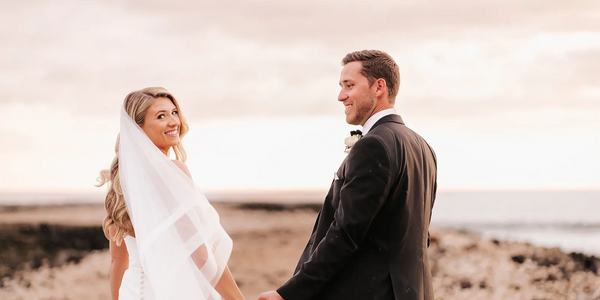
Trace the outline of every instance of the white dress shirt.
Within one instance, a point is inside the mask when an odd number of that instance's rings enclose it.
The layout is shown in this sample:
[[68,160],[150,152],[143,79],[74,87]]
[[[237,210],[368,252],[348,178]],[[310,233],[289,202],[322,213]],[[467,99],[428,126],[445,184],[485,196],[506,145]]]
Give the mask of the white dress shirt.
[[375,114],[368,119],[363,126],[362,134],[363,136],[367,134],[374,124],[382,118],[386,116],[394,114],[398,115],[397,110],[394,108],[389,108],[391,109],[386,109],[379,112]]

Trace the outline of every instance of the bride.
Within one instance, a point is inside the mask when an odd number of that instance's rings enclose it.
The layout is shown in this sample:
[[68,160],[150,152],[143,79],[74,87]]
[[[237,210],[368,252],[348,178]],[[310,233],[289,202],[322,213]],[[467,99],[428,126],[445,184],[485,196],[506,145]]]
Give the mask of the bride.
[[[105,203],[107,215],[103,222],[103,229],[110,242],[111,263],[110,276],[111,295],[113,300],[149,300],[184,299],[205,300],[220,299],[233,300],[244,299],[227,266],[233,243],[220,224],[219,216],[204,196],[196,190],[188,169],[184,163],[187,155],[180,141],[188,130],[188,126],[174,97],[165,88],[151,87],[132,92],[125,98],[120,117],[120,131],[115,147],[116,154],[110,169],[101,171],[99,187],[109,182]],[[175,154],[176,160],[168,159],[171,148]]]

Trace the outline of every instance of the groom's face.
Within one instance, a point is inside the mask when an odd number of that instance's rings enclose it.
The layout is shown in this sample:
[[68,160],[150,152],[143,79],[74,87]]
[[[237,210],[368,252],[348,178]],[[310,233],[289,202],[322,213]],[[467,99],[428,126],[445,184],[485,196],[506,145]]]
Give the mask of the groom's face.
[[372,114],[375,108],[374,92],[366,77],[361,74],[362,68],[362,62],[356,61],[347,64],[343,67],[340,78],[341,91],[337,99],[345,105],[346,123],[353,125],[363,125]]

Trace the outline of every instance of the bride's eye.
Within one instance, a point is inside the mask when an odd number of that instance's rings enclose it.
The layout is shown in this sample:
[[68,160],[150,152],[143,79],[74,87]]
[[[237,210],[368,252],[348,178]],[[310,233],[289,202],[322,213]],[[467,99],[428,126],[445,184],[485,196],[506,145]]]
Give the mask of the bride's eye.
[[157,119],[163,119],[165,116],[165,114],[162,114],[158,115]]
[[178,111],[173,111],[172,114],[174,115],[178,115]]

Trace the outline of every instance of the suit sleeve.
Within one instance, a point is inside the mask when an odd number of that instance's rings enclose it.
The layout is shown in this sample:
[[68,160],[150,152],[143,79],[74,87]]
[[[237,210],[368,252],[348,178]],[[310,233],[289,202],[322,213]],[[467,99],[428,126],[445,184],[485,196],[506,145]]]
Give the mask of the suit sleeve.
[[[430,150],[433,158],[436,172],[434,178],[434,184],[433,193],[431,201],[431,208],[429,220],[429,223],[431,223],[432,213],[436,197],[437,191],[437,158],[435,153],[431,147],[429,147]],[[429,248],[430,244],[430,234],[428,230],[427,244],[427,248]]]
[[365,137],[356,143],[349,154],[346,164],[345,180],[340,192],[340,201],[332,222],[325,236],[318,245],[308,261],[301,265],[298,272],[281,287],[276,291],[286,300],[300,300],[311,299],[321,291],[328,283],[345,265],[354,254],[364,239],[373,220],[380,210],[388,196],[391,185],[391,174],[389,157],[381,141],[374,137]]

